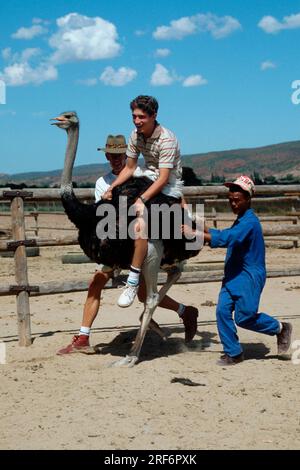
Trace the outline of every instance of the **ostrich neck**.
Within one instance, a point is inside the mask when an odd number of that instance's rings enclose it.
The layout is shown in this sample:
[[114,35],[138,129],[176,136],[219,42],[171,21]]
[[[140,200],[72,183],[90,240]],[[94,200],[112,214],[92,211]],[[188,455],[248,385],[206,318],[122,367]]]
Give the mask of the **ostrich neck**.
[[77,148],[79,136],[79,124],[78,126],[72,127],[68,130],[68,139],[65,157],[64,167],[61,180],[61,193],[69,193],[73,191],[72,184],[72,174]]

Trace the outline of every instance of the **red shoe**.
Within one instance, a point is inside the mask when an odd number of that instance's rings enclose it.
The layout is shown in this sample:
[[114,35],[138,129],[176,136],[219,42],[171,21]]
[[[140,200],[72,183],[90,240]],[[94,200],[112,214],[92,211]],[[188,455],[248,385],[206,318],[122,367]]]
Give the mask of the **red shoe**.
[[57,355],[61,355],[80,352],[87,353],[94,352],[89,343],[89,336],[85,335],[75,335],[72,340],[72,343],[61,349],[57,352]]
[[185,343],[189,343],[194,337],[196,333],[197,329],[197,325],[198,309],[192,306],[186,306],[184,312],[181,317],[183,321],[185,329]]

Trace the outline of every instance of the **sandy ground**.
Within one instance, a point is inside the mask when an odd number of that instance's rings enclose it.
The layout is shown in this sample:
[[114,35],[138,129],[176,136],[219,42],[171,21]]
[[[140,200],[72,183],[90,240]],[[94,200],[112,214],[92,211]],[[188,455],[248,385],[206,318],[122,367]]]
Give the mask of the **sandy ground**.
[[[163,344],[155,334],[148,333],[142,352],[141,362],[132,369],[108,367],[113,361],[122,357],[128,352],[138,327],[138,317],[142,307],[137,302],[125,311],[115,306],[119,291],[115,289],[104,292],[100,314],[95,321],[91,341],[100,353],[91,355],[75,354],[62,357],[56,355],[56,351],[69,342],[81,323],[82,307],[87,293],[62,294],[30,298],[33,341],[32,347],[23,348],[18,346],[14,297],[0,297],[0,340],[6,344],[6,364],[0,364],[0,449],[7,449],[203,449],[300,449],[300,364],[276,359],[276,338],[257,334],[240,329],[239,334],[247,360],[238,366],[224,368],[217,366],[216,362],[222,349],[219,341],[215,320],[215,304],[221,283],[175,285],[170,292],[174,299],[199,307],[198,333],[189,349],[185,344],[183,327],[175,313],[159,308],[154,317],[169,334],[168,341]],[[294,328],[293,339],[298,341],[298,358],[300,363],[300,277],[268,279],[261,301],[261,309],[283,320],[291,321]],[[61,255],[67,251],[78,251],[77,247],[43,248],[39,257],[29,259],[29,279],[32,284],[48,280],[85,279],[94,271],[94,264],[66,265],[61,263]],[[300,249],[268,249],[267,258],[269,267],[300,266]],[[0,282],[6,284],[14,281],[13,259],[0,258]],[[220,259],[225,255],[223,250],[212,250],[205,247],[198,260]],[[175,378],[187,378],[200,385],[191,387],[171,381]]]

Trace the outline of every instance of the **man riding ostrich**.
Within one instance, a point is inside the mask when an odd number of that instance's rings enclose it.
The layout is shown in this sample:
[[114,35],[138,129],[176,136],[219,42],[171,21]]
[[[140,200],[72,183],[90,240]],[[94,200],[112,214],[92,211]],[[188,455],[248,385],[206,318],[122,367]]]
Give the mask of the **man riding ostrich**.
[[[97,225],[103,216],[97,216],[97,209],[103,204],[107,204],[106,200],[93,204],[82,204],[75,196],[72,186],[72,171],[76,155],[79,133],[79,121],[75,112],[67,112],[61,114],[56,120],[55,125],[67,131],[68,141],[61,184],[61,191],[62,203],[69,218],[79,230],[79,245],[91,260],[111,266],[118,266],[122,268],[128,268],[132,257],[133,249],[133,241],[129,239],[99,239],[96,232]],[[163,253],[162,242],[159,240],[149,243],[148,255],[144,264],[144,276],[147,289],[147,297],[141,327],[131,352],[121,363],[131,366],[137,361],[145,334],[151,320],[154,311],[158,303],[170,286],[180,275],[179,271],[169,274],[167,284],[162,288],[160,298],[156,287],[158,272]],[[147,190],[153,182],[144,176],[137,178],[132,178],[112,191],[112,199],[110,203],[118,210],[118,199],[120,195],[127,196],[129,206],[134,204],[139,195]],[[168,263],[182,260],[194,255],[198,252],[185,250],[183,240],[177,240],[174,242],[164,241],[167,248],[167,259]],[[171,253],[173,244],[177,247],[176,252]],[[153,320],[151,326],[155,326]]]

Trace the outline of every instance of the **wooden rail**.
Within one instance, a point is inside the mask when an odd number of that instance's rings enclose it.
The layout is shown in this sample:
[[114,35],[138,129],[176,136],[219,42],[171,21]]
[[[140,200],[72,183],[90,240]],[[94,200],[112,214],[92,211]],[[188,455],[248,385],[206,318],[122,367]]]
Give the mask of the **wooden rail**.
[[[268,195],[269,196],[276,196],[285,195],[285,194],[298,196],[300,193],[300,185],[262,185],[256,187],[256,196]],[[25,196],[27,201],[60,201],[60,189],[56,188],[45,188],[41,189],[37,188],[27,188],[18,192],[30,193],[30,195]],[[183,192],[185,196],[194,196],[198,197],[211,196],[226,196],[228,193],[228,189],[223,186],[197,186],[195,187],[184,187]],[[74,192],[79,199],[94,200],[94,188],[75,188]],[[0,188],[0,201],[6,200],[5,193],[11,189]],[[15,190],[16,194],[18,190]]]
[[[85,291],[88,289],[89,281],[87,280],[81,281],[73,280],[61,282],[53,281],[40,283],[37,289],[32,291],[31,296],[51,295],[55,294],[76,292]],[[219,282],[223,279],[223,270],[199,271],[195,271],[187,272],[183,272],[177,283],[179,284],[194,283]],[[280,269],[272,269],[268,270],[267,275],[268,278],[286,277],[295,276],[300,276],[300,269],[292,267],[291,268],[279,270]],[[127,278],[127,275],[121,275],[113,281],[109,281],[105,288],[113,288],[119,285],[123,285]],[[0,296],[5,296],[14,295],[9,285],[2,285],[0,288]],[[158,284],[163,284],[166,280],[166,273],[159,273],[158,278]]]

